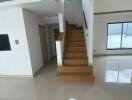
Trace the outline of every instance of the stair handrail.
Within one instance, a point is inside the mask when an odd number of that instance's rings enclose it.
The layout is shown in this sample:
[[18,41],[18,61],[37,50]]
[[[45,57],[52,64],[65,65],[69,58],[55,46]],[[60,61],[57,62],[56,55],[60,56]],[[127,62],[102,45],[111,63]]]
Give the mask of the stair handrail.
[[65,32],[60,32],[58,37],[56,41],[56,46],[57,60],[57,66],[63,66],[63,56],[64,52],[63,54],[64,50],[64,47],[65,43],[64,45],[65,41],[65,35],[68,31],[68,23],[65,19]]

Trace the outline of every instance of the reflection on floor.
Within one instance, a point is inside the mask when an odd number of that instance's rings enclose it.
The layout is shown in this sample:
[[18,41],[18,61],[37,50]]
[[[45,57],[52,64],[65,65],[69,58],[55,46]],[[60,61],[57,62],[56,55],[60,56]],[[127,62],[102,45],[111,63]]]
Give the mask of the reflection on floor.
[[131,70],[132,66],[131,65],[132,57],[130,56],[111,57],[113,56],[109,57],[95,57],[94,60],[94,66],[96,78],[96,81],[94,85],[90,84],[61,84],[57,82],[56,81],[56,61],[54,60],[47,65],[34,79],[0,79],[0,100],[131,100],[132,98],[132,83],[130,82]]
[[105,82],[109,82],[120,83],[131,83],[132,77],[132,62],[130,61],[120,60],[118,61],[108,61],[106,65],[106,71]]

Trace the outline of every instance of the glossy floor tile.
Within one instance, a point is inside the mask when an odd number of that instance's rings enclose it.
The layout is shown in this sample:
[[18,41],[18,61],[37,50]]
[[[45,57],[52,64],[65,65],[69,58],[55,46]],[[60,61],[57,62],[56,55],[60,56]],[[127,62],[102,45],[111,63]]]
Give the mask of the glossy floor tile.
[[132,100],[132,57],[130,56],[111,56],[109,57],[94,57],[94,67],[96,79],[96,83],[94,84],[63,84],[56,82],[56,61],[54,60],[52,61],[40,72],[38,74],[34,79],[0,79],[0,100]]

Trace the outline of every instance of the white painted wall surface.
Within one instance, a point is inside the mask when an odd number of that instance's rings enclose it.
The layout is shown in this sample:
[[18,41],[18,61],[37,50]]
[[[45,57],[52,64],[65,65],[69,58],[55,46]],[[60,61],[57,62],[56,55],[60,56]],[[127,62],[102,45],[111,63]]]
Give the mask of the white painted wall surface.
[[68,21],[69,23],[73,24],[77,24],[79,26],[83,26],[83,22],[82,9],[82,0],[72,0],[70,1],[66,0],[68,1],[65,0],[65,4],[64,8],[65,12],[65,17]]
[[46,24],[55,24],[59,23],[59,19],[58,16],[51,16],[53,17],[48,17],[42,18],[43,23]]
[[88,26],[88,29],[85,28],[85,25],[82,26],[84,26],[85,38],[87,49],[87,54],[89,59],[87,60],[89,60],[89,64],[93,64],[93,0],[82,0],[82,6],[85,13],[86,18],[86,22]]
[[42,53],[41,48],[40,39],[39,30],[38,26],[40,21],[39,22],[40,18],[38,16],[24,9],[23,8],[23,12],[25,27],[27,35],[28,46],[29,48],[31,62],[32,68],[33,73],[34,73],[40,69],[43,65]]
[[8,1],[0,3],[0,8],[6,8],[14,6],[16,6],[28,3],[37,2],[42,0],[10,0],[12,1]]
[[132,13],[120,13],[116,14],[108,14],[104,15],[106,14],[100,15],[94,15],[94,50],[97,51],[93,53],[96,54],[127,54],[132,53],[132,50],[128,49],[130,50],[106,50],[107,36],[107,23],[115,22],[119,22],[132,21]]
[[102,12],[115,11],[128,10],[132,10],[132,0],[94,0],[95,9],[94,12]]
[[[32,75],[32,71],[30,62],[30,58],[29,54],[27,41],[23,18],[22,9],[20,8],[14,8],[16,9],[1,10],[0,13],[0,34],[8,34],[9,36],[10,43],[11,47],[11,51],[0,51],[0,75]],[[19,45],[17,45],[15,44],[15,40],[19,40]]]

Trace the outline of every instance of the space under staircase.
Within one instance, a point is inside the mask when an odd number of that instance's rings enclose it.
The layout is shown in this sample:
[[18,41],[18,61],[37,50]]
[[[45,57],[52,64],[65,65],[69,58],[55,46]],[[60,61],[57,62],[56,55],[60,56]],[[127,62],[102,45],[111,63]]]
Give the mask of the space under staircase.
[[57,81],[60,82],[76,82],[74,83],[78,82],[81,83],[79,82],[88,83],[94,83],[95,81],[94,73],[93,72],[93,67],[91,66],[89,66],[88,61],[86,48],[85,44],[84,33],[83,28],[79,27],[77,27],[77,26],[73,24],[68,24],[67,22],[67,30],[65,36],[64,46],[63,59],[63,66],[58,66],[57,69]]

